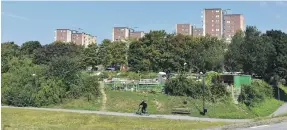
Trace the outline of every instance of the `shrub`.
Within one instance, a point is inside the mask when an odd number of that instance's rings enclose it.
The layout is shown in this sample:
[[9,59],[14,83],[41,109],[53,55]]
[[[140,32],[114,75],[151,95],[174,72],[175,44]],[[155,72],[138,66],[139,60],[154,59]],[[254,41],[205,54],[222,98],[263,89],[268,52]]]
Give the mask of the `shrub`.
[[64,94],[65,96],[65,87],[64,83],[61,80],[49,79],[42,82],[40,87],[39,90],[36,95],[35,104],[37,106],[46,106],[52,104],[60,103],[62,100]]
[[211,71],[212,72],[207,72],[205,78],[206,84],[209,85],[212,83],[216,83],[216,78],[219,74],[219,73]]
[[[202,84],[191,79],[187,79],[184,75],[179,75],[178,77],[171,79],[167,82],[166,86],[166,90],[167,94],[177,96],[189,96],[194,98],[198,98],[201,97],[202,93]],[[208,90],[204,93],[209,93],[208,87],[206,87],[206,90]]]
[[242,88],[240,96],[239,101],[241,101],[247,105],[247,106],[251,106],[251,107],[256,105],[256,104],[260,103],[265,100],[265,99],[270,98],[273,96],[273,91],[272,87],[265,82],[261,80],[253,80],[251,84],[252,85],[243,85]]
[[219,83],[212,85],[210,88],[210,89],[212,97],[212,101],[215,102],[216,100],[220,100],[230,96],[230,94],[227,90],[227,89],[226,85],[225,85],[221,83]]

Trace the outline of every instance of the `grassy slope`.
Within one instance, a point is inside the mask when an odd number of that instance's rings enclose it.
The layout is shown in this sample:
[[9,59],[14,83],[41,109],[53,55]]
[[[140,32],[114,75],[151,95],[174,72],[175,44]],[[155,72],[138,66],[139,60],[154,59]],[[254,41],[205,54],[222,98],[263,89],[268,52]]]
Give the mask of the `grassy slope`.
[[[202,109],[202,100],[197,100],[185,97],[168,96],[163,94],[148,94],[131,92],[119,91],[107,91],[107,102],[106,107],[107,111],[128,112],[134,112],[138,109],[138,105],[142,99],[148,100],[148,112],[152,114],[171,114],[171,109],[174,107],[186,107],[190,108],[192,112],[189,116],[196,116],[201,117],[200,112]],[[266,116],[270,114],[276,110],[282,103],[274,99],[270,99],[265,101],[254,108],[249,109],[244,105],[237,105],[230,102],[206,103],[208,110],[206,117],[227,118],[254,118],[260,116]],[[69,101],[63,104],[54,106],[49,106],[49,107],[60,108],[83,109],[88,110],[99,110],[101,103],[100,99],[94,102],[88,102],[84,99],[79,99],[75,100]],[[186,99],[188,102],[185,106],[182,102]]]
[[64,102],[63,104],[59,104],[55,105],[45,106],[47,108],[60,108],[71,109],[88,110],[100,110],[100,108],[102,104],[102,98],[96,99],[98,100],[88,102],[87,99],[83,98],[78,99],[70,100]]
[[[148,109],[149,113],[156,114],[154,113],[161,114],[170,114],[173,107],[186,107],[190,108],[192,112],[190,116],[201,116],[200,112],[202,109],[202,100],[196,100],[189,98],[185,97],[181,97],[169,96],[161,94],[143,94],[130,92],[110,91],[108,94],[108,101],[107,108],[109,111],[130,112],[134,112],[137,108],[138,105],[141,100],[142,99],[146,99],[148,102]],[[248,110],[245,106],[240,106],[229,102],[212,104],[207,102],[206,107],[208,108],[208,112],[206,116],[210,117],[227,118],[251,118],[256,116]],[[188,102],[185,106],[183,103],[184,100],[187,100]]]
[[35,110],[16,109],[10,108],[2,108],[2,123],[1,128],[6,130],[13,129],[29,130],[42,129],[48,130],[50,129],[57,130],[70,129],[68,130],[89,129],[115,129],[119,130],[138,129],[144,128],[145,129],[160,129],[164,130],[173,129],[178,129],[182,130],[186,129],[188,130],[193,129],[204,128],[212,126],[216,126],[226,124],[222,122],[206,122],[190,121],[178,120],[158,119],[146,118],[126,117],[106,116],[102,115],[90,114],[68,113],[64,112],[55,112]]

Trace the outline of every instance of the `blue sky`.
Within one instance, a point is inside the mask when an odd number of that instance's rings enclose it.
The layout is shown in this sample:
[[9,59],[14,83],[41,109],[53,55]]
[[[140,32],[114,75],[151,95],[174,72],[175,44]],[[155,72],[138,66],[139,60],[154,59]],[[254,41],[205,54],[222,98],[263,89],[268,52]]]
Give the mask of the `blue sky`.
[[176,23],[191,23],[201,27],[201,11],[205,8],[214,8],[231,9],[230,13],[237,13],[244,14],[246,25],[256,25],[260,30],[264,31],[270,29],[280,29],[287,32],[287,2],[195,2],[191,1],[183,2],[130,2],[98,2],[94,1],[90,2],[6,2],[2,2],[2,12],[1,10],[2,25],[1,42],[10,41],[14,41],[20,45],[24,42],[30,40],[37,40],[41,42],[41,44],[48,44],[54,41],[54,30],[57,28],[67,28],[74,29],[81,28],[85,31],[98,37],[98,43],[104,39],[112,39],[112,28],[115,26],[121,26],[138,27],[137,30],[144,31],[163,29],[170,33],[174,31]]

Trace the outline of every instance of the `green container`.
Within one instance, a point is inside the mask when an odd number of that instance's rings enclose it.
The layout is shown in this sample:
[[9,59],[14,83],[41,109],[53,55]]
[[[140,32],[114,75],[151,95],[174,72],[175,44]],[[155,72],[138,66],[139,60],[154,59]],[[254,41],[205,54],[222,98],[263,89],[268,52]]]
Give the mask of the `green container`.
[[240,88],[241,86],[241,85],[245,84],[249,84],[247,85],[251,84],[252,79],[250,75],[237,75],[235,76],[234,77],[234,84],[235,88]]

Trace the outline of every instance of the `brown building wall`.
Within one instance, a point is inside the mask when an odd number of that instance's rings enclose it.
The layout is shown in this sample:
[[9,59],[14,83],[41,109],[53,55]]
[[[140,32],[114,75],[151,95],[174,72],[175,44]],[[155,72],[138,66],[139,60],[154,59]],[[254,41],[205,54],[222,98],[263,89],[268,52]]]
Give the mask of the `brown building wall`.
[[204,35],[208,34],[214,36],[221,37],[222,35],[223,30],[221,29],[223,28],[222,25],[222,9],[218,8],[213,8],[215,9],[204,9],[203,14],[204,12],[203,17],[203,23]]
[[82,33],[73,33],[72,36],[72,42],[78,45],[84,45],[84,35],[86,34]]
[[176,34],[191,35],[192,35],[192,28],[191,24],[176,24]]
[[56,41],[70,42],[71,41],[71,37],[68,36],[71,35],[71,31],[68,29],[56,29],[55,34],[55,41]]
[[193,32],[192,33],[194,37],[203,36],[203,28],[193,28]]
[[145,32],[139,31],[137,32],[130,32],[130,33],[129,37],[132,38],[138,39],[142,37],[143,37],[144,33]]
[[114,27],[113,30],[113,39],[111,40],[115,41],[119,40],[123,40],[128,37],[129,37],[129,29],[125,27]]
[[243,15],[239,14],[229,14],[224,16],[224,36],[228,38],[230,38],[234,36],[236,32],[240,30],[244,30],[244,22]]

